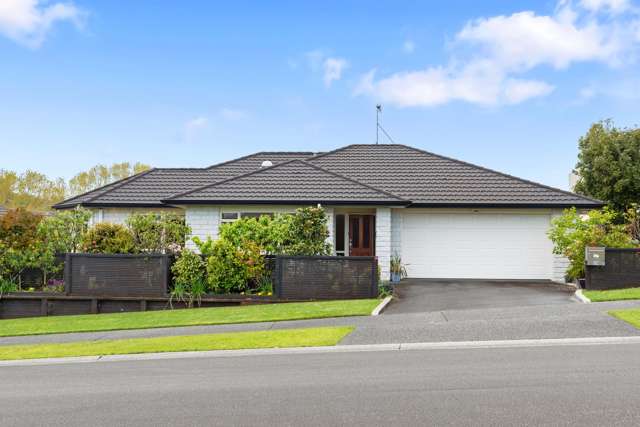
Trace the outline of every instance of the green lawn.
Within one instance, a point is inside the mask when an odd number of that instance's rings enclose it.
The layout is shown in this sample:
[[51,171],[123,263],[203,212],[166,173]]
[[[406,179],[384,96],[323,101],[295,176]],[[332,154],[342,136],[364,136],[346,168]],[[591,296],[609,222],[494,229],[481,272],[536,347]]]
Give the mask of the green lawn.
[[620,300],[625,300],[640,299],[640,288],[628,288],[626,289],[622,289],[604,290],[600,291],[596,290],[584,290],[583,294],[593,302],[613,301]]
[[38,317],[33,318],[0,320],[0,336],[14,336],[61,333],[156,328],[164,327],[245,323],[336,317],[369,315],[379,302],[378,298],[377,299],[348,300],[294,303],[254,305],[247,306],[189,309],[91,315]]
[[324,327],[316,328],[241,332],[186,336],[95,341],[88,341],[68,343],[0,346],[0,360],[7,360],[88,356],[166,352],[221,350],[320,346],[329,346],[336,345],[340,340],[353,331],[354,327]]
[[624,310],[618,310],[610,311],[609,314],[619,319],[627,322],[640,330],[640,309],[626,309]]

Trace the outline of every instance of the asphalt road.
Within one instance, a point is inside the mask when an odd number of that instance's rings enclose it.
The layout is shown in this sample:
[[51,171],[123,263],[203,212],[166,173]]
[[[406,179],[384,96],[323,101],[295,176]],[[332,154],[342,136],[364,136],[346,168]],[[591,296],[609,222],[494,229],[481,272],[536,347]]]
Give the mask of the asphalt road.
[[0,425],[96,426],[119,425],[278,425],[576,425],[583,426],[640,425],[640,344],[403,351],[255,356],[92,363],[42,366],[0,367]]

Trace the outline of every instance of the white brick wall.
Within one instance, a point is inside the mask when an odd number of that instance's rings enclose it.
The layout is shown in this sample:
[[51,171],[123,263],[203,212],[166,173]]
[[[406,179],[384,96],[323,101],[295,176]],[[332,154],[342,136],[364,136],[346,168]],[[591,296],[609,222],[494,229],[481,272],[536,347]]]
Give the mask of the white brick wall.
[[164,211],[181,215],[185,214],[182,209],[168,208],[97,208],[91,210],[93,214],[90,223],[92,225],[103,222],[107,222],[111,223],[124,225],[127,218],[134,213],[143,213],[141,214],[156,212],[160,212]]
[[[565,281],[565,274],[569,266],[570,262],[566,257],[559,255],[554,254],[552,262],[552,281],[564,283]],[[554,210],[551,215],[551,219],[560,216],[563,212],[560,210]]]
[[376,254],[380,268],[381,280],[386,281],[390,279],[390,268],[391,246],[391,230],[392,226],[391,217],[391,208],[376,208]]
[[391,209],[391,255],[396,254],[402,258],[401,241],[402,231],[403,215],[404,209]]
[[[189,206],[185,208],[185,214],[186,222],[191,228],[191,237],[197,237],[204,241],[205,240],[210,237],[215,240],[218,236],[218,231],[220,223],[220,208],[216,206]],[[193,250],[197,250],[197,248],[190,238],[187,243],[187,247]]]
[[334,208],[330,207],[323,207],[327,215],[327,220],[328,218],[327,224],[329,235],[326,241],[331,245],[332,250],[331,254],[335,256],[335,243],[334,236],[335,232],[334,219]]

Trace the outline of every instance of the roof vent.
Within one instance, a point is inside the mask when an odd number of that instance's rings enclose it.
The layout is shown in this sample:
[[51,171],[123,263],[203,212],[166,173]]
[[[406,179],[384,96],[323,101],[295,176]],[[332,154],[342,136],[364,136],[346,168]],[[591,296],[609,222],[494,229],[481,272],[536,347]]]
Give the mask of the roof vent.
[[261,168],[264,168],[273,166],[273,163],[271,161],[267,160],[266,160],[261,163]]

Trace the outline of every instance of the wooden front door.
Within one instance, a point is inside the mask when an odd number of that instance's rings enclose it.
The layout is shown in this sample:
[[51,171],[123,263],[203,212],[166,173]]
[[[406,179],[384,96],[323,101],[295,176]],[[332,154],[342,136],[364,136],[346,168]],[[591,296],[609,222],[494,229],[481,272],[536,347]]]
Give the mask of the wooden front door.
[[349,256],[374,256],[375,241],[374,243],[375,235],[375,217],[372,215],[349,215]]

